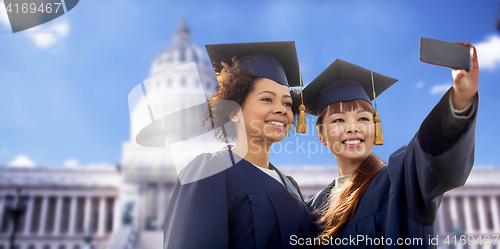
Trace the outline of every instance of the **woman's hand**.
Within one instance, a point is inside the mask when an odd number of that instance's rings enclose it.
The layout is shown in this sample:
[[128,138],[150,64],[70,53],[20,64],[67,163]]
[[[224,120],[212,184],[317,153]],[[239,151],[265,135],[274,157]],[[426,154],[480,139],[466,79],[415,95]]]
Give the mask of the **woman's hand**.
[[462,42],[461,44],[466,45],[472,48],[473,52],[472,57],[472,68],[469,72],[463,69],[457,70],[452,68],[452,73],[454,80],[453,90],[452,97],[452,103],[455,110],[461,110],[468,106],[477,92],[479,69],[476,48],[469,43]]

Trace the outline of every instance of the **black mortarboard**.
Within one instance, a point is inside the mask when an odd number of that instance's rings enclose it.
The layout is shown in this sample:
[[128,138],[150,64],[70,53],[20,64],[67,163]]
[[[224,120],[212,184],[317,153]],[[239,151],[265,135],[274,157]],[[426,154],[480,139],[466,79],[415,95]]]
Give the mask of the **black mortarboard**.
[[218,44],[210,45],[206,45],[207,52],[213,65],[217,70],[221,70],[220,62],[224,62],[231,65],[233,56],[240,60],[240,64],[246,71],[252,71],[256,76],[270,79],[275,81],[280,84],[288,86],[300,86],[300,77],[299,68],[295,44],[292,40],[287,42],[269,42],[247,43]]
[[[349,101],[359,99],[363,99],[370,103],[374,98],[374,90],[377,97],[379,95],[395,83],[397,80],[371,71],[351,63],[337,59],[309,84],[303,89],[303,96],[307,101],[308,107],[316,116],[325,108],[332,103],[342,101]],[[372,72],[373,74],[373,82],[372,79]],[[372,89],[374,85],[375,90]]]

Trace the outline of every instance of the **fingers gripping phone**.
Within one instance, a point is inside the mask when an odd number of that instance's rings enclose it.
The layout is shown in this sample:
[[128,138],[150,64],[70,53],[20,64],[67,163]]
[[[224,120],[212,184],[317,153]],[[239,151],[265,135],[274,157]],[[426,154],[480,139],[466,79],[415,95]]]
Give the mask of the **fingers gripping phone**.
[[456,69],[465,69],[469,71],[472,65],[471,48],[465,45],[457,43],[452,43],[433,39],[425,38],[420,38],[420,46],[419,57],[422,62],[451,68]]

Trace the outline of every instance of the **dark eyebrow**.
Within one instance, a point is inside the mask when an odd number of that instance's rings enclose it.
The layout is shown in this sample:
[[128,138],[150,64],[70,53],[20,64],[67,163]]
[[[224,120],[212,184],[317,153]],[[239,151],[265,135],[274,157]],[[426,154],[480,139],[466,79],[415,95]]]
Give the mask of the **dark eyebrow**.
[[277,94],[271,91],[263,91],[258,94],[259,95],[264,93],[268,93],[273,95],[274,96],[278,95]]
[[[357,113],[365,112],[369,112],[366,110],[358,110]],[[334,114],[345,114],[345,112],[333,112],[335,113],[331,113]]]
[[[277,95],[275,92],[269,91],[263,91],[258,94],[259,95],[264,93],[268,93],[274,96],[278,96]],[[283,98],[292,98],[291,95],[285,94],[284,93]]]

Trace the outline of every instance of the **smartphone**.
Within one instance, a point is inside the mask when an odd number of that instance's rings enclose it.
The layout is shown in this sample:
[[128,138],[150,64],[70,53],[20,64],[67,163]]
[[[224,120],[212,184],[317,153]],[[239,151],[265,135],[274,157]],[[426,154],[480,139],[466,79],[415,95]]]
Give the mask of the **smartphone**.
[[425,38],[420,38],[420,44],[419,57],[422,62],[451,68],[456,69],[463,69],[470,70],[472,65],[471,47],[462,44],[456,43],[452,43],[433,39]]

